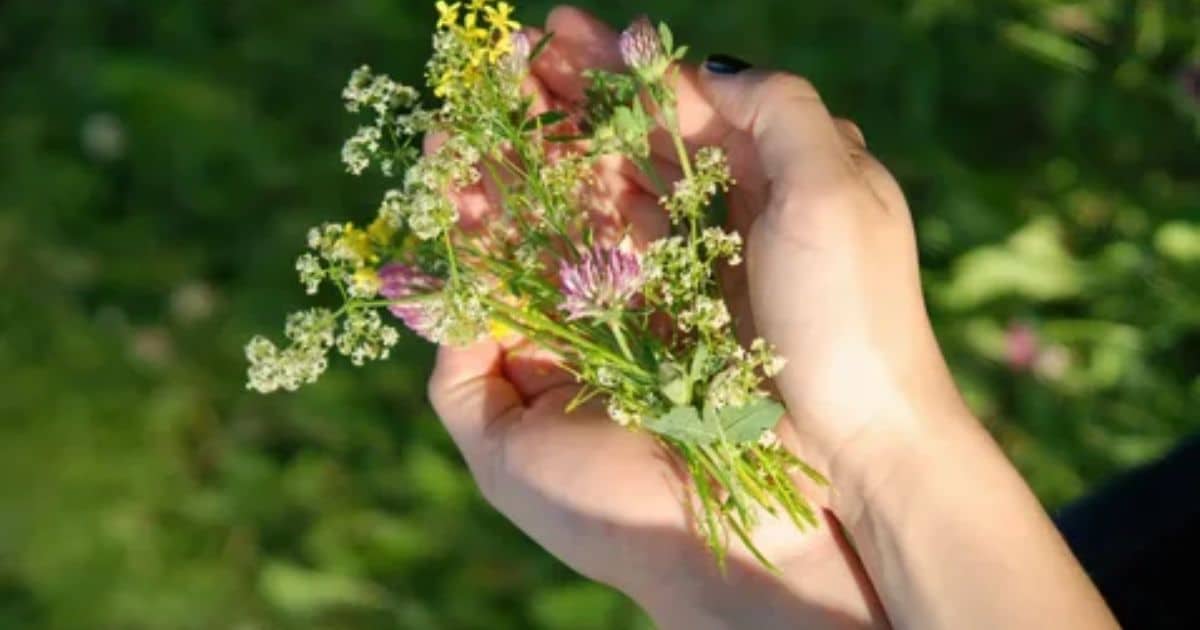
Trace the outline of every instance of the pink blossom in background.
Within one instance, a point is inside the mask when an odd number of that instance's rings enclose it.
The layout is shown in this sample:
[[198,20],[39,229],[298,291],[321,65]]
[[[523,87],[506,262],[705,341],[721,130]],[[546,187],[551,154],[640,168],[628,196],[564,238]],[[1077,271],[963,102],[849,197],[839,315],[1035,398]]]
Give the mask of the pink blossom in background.
[[1039,349],[1039,343],[1035,330],[1028,323],[1014,322],[1009,327],[1005,336],[1005,351],[1007,364],[1015,371],[1026,371],[1031,369],[1037,360]]

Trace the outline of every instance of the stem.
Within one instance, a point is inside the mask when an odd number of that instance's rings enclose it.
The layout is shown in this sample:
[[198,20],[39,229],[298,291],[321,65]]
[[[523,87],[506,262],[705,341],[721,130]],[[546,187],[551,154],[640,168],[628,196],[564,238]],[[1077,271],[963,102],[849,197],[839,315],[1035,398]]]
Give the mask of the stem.
[[[623,368],[633,376],[645,380],[651,380],[649,374],[640,366],[631,360],[615,353],[589,340],[535,312],[525,313],[493,298],[485,297],[484,301],[494,310],[500,312],[521,323],[520,327],[550,334],[572,345],[577,349],[581,349],[598,354],[613,363]],[[528,316],[539,317],[537,322],[528,322]]]
[[623,326],[620,322],[614,319],[609,319],[608,325],[614,336],[620,349],[625,357],[631,361],[636,362],[635,358],[629,347],[622,330]]

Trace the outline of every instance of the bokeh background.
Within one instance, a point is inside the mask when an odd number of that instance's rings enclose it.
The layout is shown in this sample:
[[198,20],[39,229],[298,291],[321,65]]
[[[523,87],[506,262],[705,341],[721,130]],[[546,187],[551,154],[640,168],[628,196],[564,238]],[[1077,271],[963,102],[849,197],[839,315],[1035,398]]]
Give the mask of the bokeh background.
[[[369,218],[385,184],[344,174],[337,154],[354,121],[341,110],[338,93],[350,70],[365,61],[406,81],[418,82],[433,22],[432,3],[421,0],[239,0],[11,0],[0,4],[0,628],[95,629],[649,628],[628,599],[570,573],[484,505],[423,396],[432,349],[407,340],[394,360],[356,371],[338,362],[320,384],[293,395],[257,396],[243,390],[242,343],[255,331],[276,331],[283,315],[304,301],[291,266],[307,226],[328,218]],[[605,0],[593,8],[616,24],[643,12],[668,21],[695,53],[724,52],[808,75],[836,113],[855,119],[907,190],[917,218],[930,309],[950,361],[969,400],[1051,510],[1165,450],[1200,422],[1200,3],[1162,0],[945,0],[769,1]],[[539,23],[550,3],[531,0],[518,8],[524,22]]]

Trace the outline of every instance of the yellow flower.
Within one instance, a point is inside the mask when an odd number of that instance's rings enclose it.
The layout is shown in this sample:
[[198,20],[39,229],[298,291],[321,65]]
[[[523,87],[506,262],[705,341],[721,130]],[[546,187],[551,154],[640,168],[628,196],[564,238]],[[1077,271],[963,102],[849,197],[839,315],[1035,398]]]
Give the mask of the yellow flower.
[[347,222],[343,234],[337,244],[336,249],[355,263],[359,265],[377,260],[377,256],[375,256],[367,233]]
[[439,19],[437,23],[437,28],[442,29],[448,29],[454,27],[457,23],[461,6],[461,2],[455,2],[451,4],[447,4],[442,0],[438,0],[435,5],[439,14]]
[[470,10],[474,11],[478,11],[484,8],[488,0],[471,0],[469,7]]
[[376,294],[380,286],[380,281],[376,270],[370,267],[363,267],[356,270],[352,276],[351,281],[355,288],[355,293],[364,296]]
[[496,319],[491,319],[488,325],[488,331],[493,340],[500,342],[506,341],[517,334],[517,331],[505,323]]
[[520,28],[520,24],[510,18],[514,8],[506,2],[501,1],[494,7],[488,6],[484,8],[486,19],[490,26],[499,32],[504,39],[507,39],[507,35],[512,31]]
[[462,33],[467,40],[476,43],[485,43],[489,37],[489,32],[478,26],[478,13],[472,12],[466,15],[464,19]]
[[388,220],[381,216],[376,218],[368,227],[366,232],[372,242],[381,246],[386,246],[395,232],[395,228]]

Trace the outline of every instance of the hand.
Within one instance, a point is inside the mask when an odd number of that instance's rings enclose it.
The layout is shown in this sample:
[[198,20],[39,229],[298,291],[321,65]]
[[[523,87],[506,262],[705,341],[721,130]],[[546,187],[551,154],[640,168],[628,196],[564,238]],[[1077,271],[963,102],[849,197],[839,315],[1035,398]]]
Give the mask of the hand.
[[1110,613],[1024,482],[964,406],[942,358],[923,305],[911,217],[900,189],[885,169],[867,153],[862,133],[853,124],[833,118],[807,81],[784,73],[745,71],[721,59],[710,61],[699,75],[683,72],[681,84],[696,88],[691,107],[682,107],[695,142],[723,144],[739,184],[730,196],[732,223],[745,235],[747,264],[741,274],[727,274],[731,302],[743,302],[744,325],[774,344],[790,364],[774,381],[790,412],[784,438],[792,449],[831,475],[834,513],[848,528],[891,620],[901,626],[932,628],[991,627],[1116,627]]
[[[727,579],[720,576],[689,521],[685,477],[653,439],[618,427],[599,409],[591,406],[566,415],[562,409],[577,390],[570,377],[523,343],[510,342],[485,341],[465,349],[442,348],[430,386],[431,401],[464,455],[485,497],[546,549],[583,574],[624,591],[644,605],[663,627],[815,627],[884,624],[881,611],[852,551],[831,522],[807,534],[797,534],[789,522],[764,523],[755,539],[786,573],[782,581],[766,573],[742,550],[732,549]],[[556,36],[536,65],[530,89],[543,106],[581,98],[584,81],[579,72],[590,67],[620,68],[615,32],[575,9],[558,9],[549,16],[548,27]],[[610,200],[643,241],[665,230],[666,224],[653,194],[643,188],[619,162],[611,162],[598,173]],[[487,212],[487,195],[474,191],[459,200],[475,213]]]

